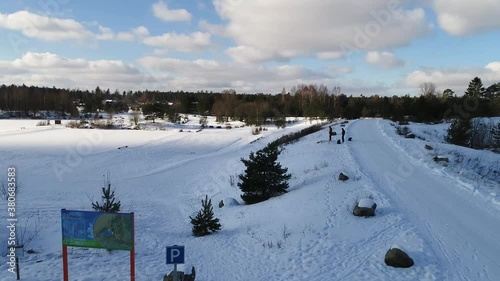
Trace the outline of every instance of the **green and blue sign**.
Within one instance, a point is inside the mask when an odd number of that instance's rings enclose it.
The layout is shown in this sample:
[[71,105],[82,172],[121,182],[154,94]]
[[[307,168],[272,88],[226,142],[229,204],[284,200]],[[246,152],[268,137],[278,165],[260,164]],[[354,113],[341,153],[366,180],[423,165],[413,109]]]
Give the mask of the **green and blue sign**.
[[68,210],[61,210],[62,236],[62,243],[66,246],[92,248],[99,248],[113,250],[125,250],[132,251],[134,247],[133,220],[133,214],[129,213],[114,213]]

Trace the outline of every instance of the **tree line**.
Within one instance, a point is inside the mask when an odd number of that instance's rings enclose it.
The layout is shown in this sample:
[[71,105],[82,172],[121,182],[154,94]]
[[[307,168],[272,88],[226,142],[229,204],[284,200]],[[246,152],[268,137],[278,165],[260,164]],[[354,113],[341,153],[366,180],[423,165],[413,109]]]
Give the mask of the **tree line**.
[[343,93],[339,87],[329,88],[325,85],[303,84],[295,86],[289,91],[283,90],[277,94],[239,94],[232,90],[225,90],[221,92],[149,91],[117,91],[103,90],[98,87],[94,90],[65,89],[19,85],[0,85],[0,110],[7,112],[11,117],[32,118],[43,117],[44,112],[51,111],[63,116],[80,117],[77,106],[83,107],[83,112],[88,117],[101,112],[118,113],[127,111],[131,108],[142,108],[144,114],[157,118],[167,117],[173,121],[178,120],[178,113],[216,116],[218,121],[241,120],[250,125],[259,125],[269,122],[281,122],[286,117],[304,117],[326,119],[341,118],[379,117],[397,120],[409,119],[418,122],[427,122],[460,117],[465,114],[471,117],[483,117],[496,116],[500,111],[500,82],[484,88],[480,79],[476,76],[470,83],[463,96],[456,96],[451,88],[439,93],[433,83],[422,83],[419,96],[402,95],[384,96],[375,95],[367,96],[349,96]]

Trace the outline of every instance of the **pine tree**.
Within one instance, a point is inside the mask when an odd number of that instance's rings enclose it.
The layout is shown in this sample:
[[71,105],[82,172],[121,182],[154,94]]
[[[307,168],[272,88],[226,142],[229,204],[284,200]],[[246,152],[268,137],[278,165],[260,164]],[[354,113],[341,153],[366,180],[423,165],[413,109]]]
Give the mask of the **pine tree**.
[[97,200],[95,203],[92,203],[92,207],[95,211],[104,212],[119,212],[121,207],[121,201],[119,201],[115,202],[115,190],[111,190],[111,184],[108,179],[107,184],[107,188],[103,187],[102,188],[102,201],[100,204]]
[[195,218],[189,217],[191,220],[191,224],[193,225],[192,230],[193,235],[197,237],[205,236],[218,231],[222,228],[218,218],[214,218],[213,207],[210,199],[209,201],[207,195],[203,201],[202,199],[202,208],[197,214]]
[[481,79],[479,77],[475,77],[475,78],[471,80],[467,89],[465,92],[466,95],[473,97],[480,97],[481,94],[484,89],[483,86]]
[[272,197],[280,195],[287,192],[288,182],[292,175],[287,174],[288,168],[282,168],[281,164],[277,161],[278,156],[281,152],[276,145],[267,145],[264,149],[260,150],[255,153],[251,152],[248,160],[242,158],[241,161],[245,164],[246,168],[244,174],[239,175],[240,182],[237,184],[243,193],[240,197],[248,204],[252,204],[264,201]]
[[471,134],[470,136],[470,131],[472,127],[471,120],[459,118],[454,120],[447,131],[447,135],[444,139],[449,143],[462,146],[467,146],[470,142]]

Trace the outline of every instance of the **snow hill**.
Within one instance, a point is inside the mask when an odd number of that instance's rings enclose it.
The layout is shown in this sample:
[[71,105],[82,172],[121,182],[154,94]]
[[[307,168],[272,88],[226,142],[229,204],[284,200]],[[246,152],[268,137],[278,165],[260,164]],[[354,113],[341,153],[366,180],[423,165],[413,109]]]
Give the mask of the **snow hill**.
[[[288,194],[254,205],[217,206],[220,200],[230,197],[241,203],[240,192],[234,180],[245,169],[240,160],[281,136],[311,126],[309,122],[299,120],[280,130],[273,126],[255,136],[249,127],[226,129],[210,128],[197,132],[194,120],[184,127],[156,124],[148,130],[107,130],[73,129],[58,125],[37,127],[35,120],[0,120],[0,169],[2,182],[9,166],[16,166],[20,186],[17,209],[20,225],[25,226],[25,240],[39,232],[27,248],[35,251],[20,258],[21,280],[38,281],[62,280],[60,209],[91,210],[91,199],[98,200],[105,173],[109,173],[124,212],[135,212],[136,234],[136,281],[161,280],[173,267],[165,265],[165,245],[185,245],[187,264],[196,266],[197,280],[319,280],[500,280],[500,199],[500,179],[493,177],[485,178],[472,166],[450,163],[446,167],[432,160],[433,154],[473,155],[498,172],[500,155],[416,139],[405,139],[397,135],[387,119],[351,120],[346,126],[347,136],[354,139],[343,144],[327,141],[328,127],[285,147],[278,160],[292,173]],[[88,281],[129,280],[128,252],[78,248],[69,248],[69,280]],[[221,219],[222,231],[199,239],[192,236],[189,217],[197,213],[206,194],[213,200],[215,215]],[[413,258],[415,265],[407,270],[384,265],[384,254],[393,246],[401,248]],[[354,217],[351,212],[356,200],[370,198],[377,203],[376,216],[371,218]],[[3,261],[0,266],[0,280],[15,280],[15,276],[7,271],[8,265]],[[6,224],[6,201],[1,201],[0,220]],[[5,241],[8,234],[6,227],[0,227],[0,241]],[[345,182],[337,180],[340,171],[351,178]],[[435,147],[433,151],[424,150],[425,143]],[[333,129],[340,134],[340,124]]]

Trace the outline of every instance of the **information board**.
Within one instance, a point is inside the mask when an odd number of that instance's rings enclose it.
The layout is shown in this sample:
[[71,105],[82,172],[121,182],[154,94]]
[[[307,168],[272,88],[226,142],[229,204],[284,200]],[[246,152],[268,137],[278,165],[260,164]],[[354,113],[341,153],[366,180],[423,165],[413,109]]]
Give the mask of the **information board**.
[[133,214],[129,213],[112,213],[85,211],[65,210],[61,210],[62,236],[62,242],[64,246],[95,248],[99,248],[113,250],[125,250],[132,251],[134,247],[133,226]]

